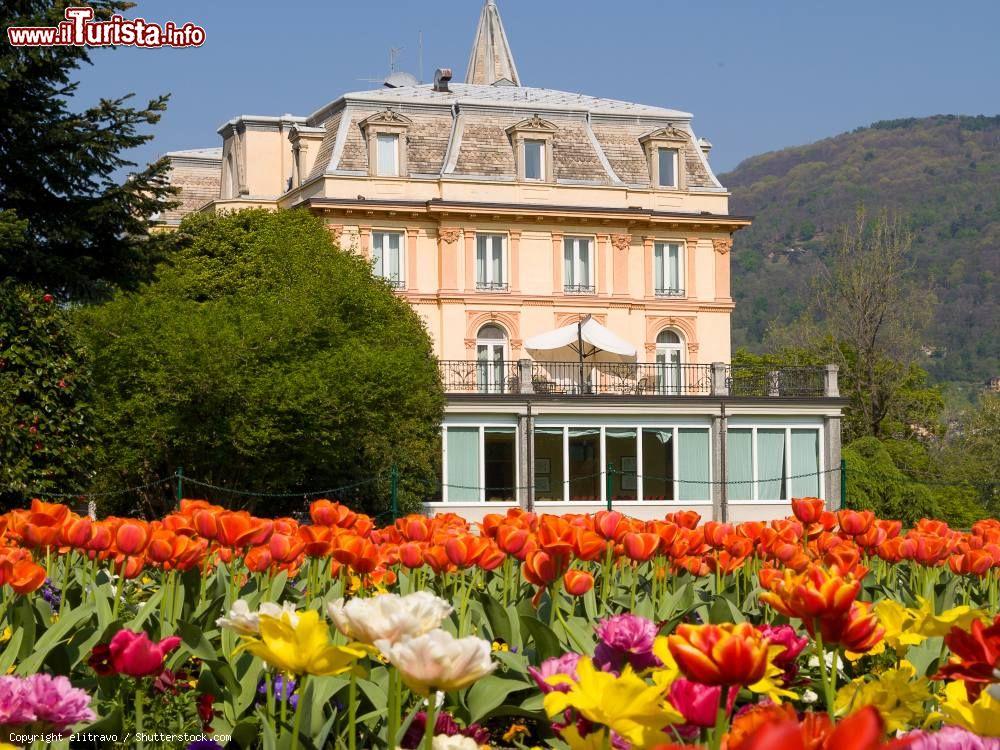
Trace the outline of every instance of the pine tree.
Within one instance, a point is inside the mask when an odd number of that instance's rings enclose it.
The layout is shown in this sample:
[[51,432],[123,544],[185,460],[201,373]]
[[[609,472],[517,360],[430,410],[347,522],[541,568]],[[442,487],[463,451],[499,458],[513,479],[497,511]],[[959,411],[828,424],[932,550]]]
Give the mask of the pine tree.
[[[42,288],[58,298],[84,300],[104,297],[116,288],[130,289],[150,278],[156,263],[162,259],[170,237],[149,233],[149,217],[169,206],[172,190],[166,182],[167,162],[163,159],[131,175],[124,183],[118,178],[122,170],[137,166],[124,154],[153,138],[143,129],[156,123],[165,109],[168,96],[158,96],[141,109],[127,105],[131,95],[101,100],[97,105],[78,113],[71,109],[71,99],[78,85],[70,79],[77,69],[90,62],[87,47],[15,47],[5,43],[0,46],[0,196],[0,271],[3,277]],[[4,26],[52,26],[64,19],[65,0],[0,0]],[[118,0],[91,1],[96,21],[126,10],[132,4]]]

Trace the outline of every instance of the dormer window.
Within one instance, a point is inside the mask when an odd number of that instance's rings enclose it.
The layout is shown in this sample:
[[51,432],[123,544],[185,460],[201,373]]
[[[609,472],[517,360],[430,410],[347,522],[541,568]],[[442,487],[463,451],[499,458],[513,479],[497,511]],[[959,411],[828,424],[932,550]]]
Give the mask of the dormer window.
[[376,162],[377,160],[376,172],[378,176],[399,176],[399,136],[395,134],[378,134],[377,139],[377,143]]
[[678,188],[677,178],[679,149],[660,147],[657,149],[658,155],[658,180],[657,184],[661,187],[672,188]]
[[510,126],[506,131],[511,140],[516,163],[517,179],[522,181],[543,182],[554,182],[553,145],[557,127],[537,115]]
[[545,142],[541,140],[524,140],[524,175],[526,180],[535,180],[544,181],[545,177],[544,169],[545,151]]
[[408,175],[407,144],[407,131],[412,122],[409,118],[389,109],[369,116],[359,123],[367,143],[369,175],[380,177],[399,177]]
[[669,126],[644,135],[639,140],[646,154],[650,176],[650,183],[655,189],[670,190],[683,190],[686,186],[683,153],[690,139],[690,134],[674,126]]

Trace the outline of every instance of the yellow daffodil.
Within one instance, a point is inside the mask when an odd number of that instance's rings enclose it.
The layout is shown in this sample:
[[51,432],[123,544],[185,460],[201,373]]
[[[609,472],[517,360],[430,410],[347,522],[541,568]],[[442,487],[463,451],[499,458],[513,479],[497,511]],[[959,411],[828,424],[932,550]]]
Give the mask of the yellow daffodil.
[[925,704],[932,696],[928,679],[924,677],[917,678],[915,667],[904,659],[897,668],[887,670],[871,681],[861,677],[842,686],[837,693],[834,705],[837,715],[847,715],[865,706],[873,706],[878,709],[885,720],[889,732],[921,725],[927,714]]
[[920,634],[926,637],[944,636],[948,634],[953,627],[958,627],[964,630],[969,630],[973,621],[988,619],[985,610],[973,608],[967,605],[962,605],[946,610],[939,614],[935,614],[933,603],[921,597],[918,597],[918,608],[909,611],[914,613],[915,627]]
[[564,740],[571,750],[604,750],[607,746],[605,742],[606,730],[597,728],[585,736],[581,736],[576,725],[571,725],[560,731],[560,737]]
[[330,637],[329,628],[316,611],[303,611],[294,616],[284,611],[279,617],[260,616],[260,638],[245,638],[242,648],[257,656],[285,674],[330,676],[342,674],[356,668],[356,661],[367,654],[368,650],[360,644],[345,646],[334,645]]
[[786,648],[780,645],[773,645],[768,648],[768,658],[767,671],[762,679],[747,688],[752,692],[765,695],[775,704],[781,704],[781,698],[797,699],[799,696],[795,693],[782,687],[777,679],[781,677],[785,672],[774,664],[774,658]]
[[[627,665],[620,676],[597,670],[589,658],[584,657],[577,663],[576,681],[565,675],[557,675],[549,678],[550,683],[570,686],[568,692],[552,691],[545,696],[544,707],[550,717],[558,716],[570,707],[592,722],[610,728],[637,748],[646,748],[666,740],[662,730],[668,725],[683,722],[683,717],[665,699],[662,687],[646,683]],[[570,745],[574,748],[590,748],[589,744]]]
[[944,690],[944,699],[941,704],[941,709],[946,721],[960,725],[981,736],[1000,737],[1000,702],[991,696],[988,691],[983,691],[974,703],[969,702],[964,682],[955,681],[947,684]]
[[678,665],[668,647],[668,638],[665,636],[659,636],[654,639],[653,653],[659,659],[663,666],[655,669],[652,674],[653,682],[665,690],[680,676],[680,670]]
[[12,629],[8,626],[3,629],[2,633],[0,633],[0,643],[5,643],[11,639],[12,635]]

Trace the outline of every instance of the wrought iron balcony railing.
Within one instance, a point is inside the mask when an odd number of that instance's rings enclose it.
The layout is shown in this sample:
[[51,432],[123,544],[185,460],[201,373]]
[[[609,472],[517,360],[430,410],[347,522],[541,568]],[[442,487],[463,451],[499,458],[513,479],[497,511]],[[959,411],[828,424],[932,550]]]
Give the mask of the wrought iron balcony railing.
[[570,294],[594,294],[596,289],[593,284],[564,284],[564,292]]
[[773,397],[819,397],[838,394],[829,392],[823,367],[792,367],[773,369],[736,365],[708,364],[623,363],[564,361],[559,362],[460,360],[440,360],[439,365],[445,393],[575,396],[607,395],[634,396],[723,396],[768,398]]
[[505,292],[509,291],[509,286],[508,282],[492,281],[476,281],[476,287],[477,291],[496,292]]

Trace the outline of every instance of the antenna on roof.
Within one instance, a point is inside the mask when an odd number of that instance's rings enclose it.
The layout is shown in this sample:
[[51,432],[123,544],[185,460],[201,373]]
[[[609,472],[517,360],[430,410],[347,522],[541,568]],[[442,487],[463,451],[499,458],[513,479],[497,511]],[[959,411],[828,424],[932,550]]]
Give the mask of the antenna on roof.
[[422,31],[418,31],[418,77],[419,83],[423,84],[423,38]]
[[389,52],[389,60],[390,74],[396,72],[396,66],[400,55],[404,48],[396,47],[390,47]]

